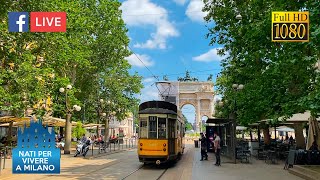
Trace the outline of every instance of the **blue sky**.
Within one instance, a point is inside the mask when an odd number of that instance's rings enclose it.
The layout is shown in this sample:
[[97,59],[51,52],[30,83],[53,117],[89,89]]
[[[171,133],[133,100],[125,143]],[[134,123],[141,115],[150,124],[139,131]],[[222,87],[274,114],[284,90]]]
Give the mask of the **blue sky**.
[[[130,72],[138,72],[143,78],[144,89],[139,97],[142,102],[150,100],[154,100],[158,99],[158,91],[154,84],[158,80],[152,76],[157,76],[161,81],[164,75],[168,76],[169,80],[176,81],[178,77],[184,77],[186,70],[190,71],[191,76],[197,78],[201,81],[206,81],[209,74],[213,74],[214,82],[217,75],[220,71],[220,60],[224,58],[217,55],[216,49],[221,47],[221,45],[208,46],[210,41],[204,37],[209,31],[203,18],[206,14],[201,11],[203,4],[202,0],[121,0],[122,4],[121,8],[123,12],[122,16],[129,30],[128,35],[131,40],[130,44],[130,48],[136,53],[127,58],[132,67]],[[185,114],[190,122],[194,122],[194,110],[188,107]],[[139,62],[141,59],[144,63]]]

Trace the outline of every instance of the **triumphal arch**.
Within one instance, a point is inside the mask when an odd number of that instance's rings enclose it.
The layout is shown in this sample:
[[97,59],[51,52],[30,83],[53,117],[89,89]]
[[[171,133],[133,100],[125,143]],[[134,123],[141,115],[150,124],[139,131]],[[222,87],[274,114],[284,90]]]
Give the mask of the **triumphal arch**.
[[178,78],[178,81],[168,81],[165,77],[163,81],[157,82],[157,86],[159,90],[159,97],[161,100],[170,102],[176,104],[180,110],[181,110],[184,105],[189,104],[193,105],[195,107],[196,117],[196,132],[200,132],[201,123],[202,116],[206,116],[209,118],[213,118],[214,110],[214,92],[213,87],[214,85],[212,81],[212,74],[207,81],[199,81],[195,78],[191,78],[187,70],[185,78]]

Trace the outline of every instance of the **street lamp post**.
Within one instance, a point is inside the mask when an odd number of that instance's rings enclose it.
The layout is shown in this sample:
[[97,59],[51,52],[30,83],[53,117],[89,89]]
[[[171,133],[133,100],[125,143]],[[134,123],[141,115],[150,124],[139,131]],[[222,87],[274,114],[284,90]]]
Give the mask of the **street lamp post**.
[[102,114],[103,106],[102,106],[104,102],[104,100],[102,99],[99,100],[100,104],[98,106],[98,114],[99,118],[98,116],[97,127],[97,137],[99,137],[99,129],[100,119],[104,118],[106,115],[107,114],[103,112]]
[[[236,97],[234,100],[234,114],[232,126],[233,130],[233,138],[234,154],[234,161],[236,165],[236,160],[237,156],[236,151],[236,134],[237,118],[237,114],[236,101]],[[244,85],[242,84],[233,84],[232,87],[236,92],[242,90],[244,87]]]
[[77,105],[74,105],[72,110],[69,108],[68,93],[68,91],[72,89],[72,87],[71,85],[67,85],[66,90],[64,88],[60,88],[59,90],[62,94],[63,93],[65,92],[66,102],[66,115],[65,132],[65,141],[64,150],[64,154],[70,154],[71,148],[71,132],[72,128],[71,119],[72,113],[74,110],[79,111],[81,110],[81,107]]
[[107,112],[109,113],[105,113],[101,114],[106,118],[104,119],[105,129],[104,141],[107,142],[109,137],[109,123],[110,119],[115,113],[114,114],[111,110],[111,105],[112,105],[114,104],[110,101],[105,102],[107,103]]

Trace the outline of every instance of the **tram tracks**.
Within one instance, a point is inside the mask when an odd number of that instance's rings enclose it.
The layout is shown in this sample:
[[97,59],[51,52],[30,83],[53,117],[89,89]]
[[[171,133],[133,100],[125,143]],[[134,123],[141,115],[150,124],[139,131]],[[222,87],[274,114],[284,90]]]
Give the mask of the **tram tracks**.
[[[160,180],[163,175],[167,172],[168,168],[169,167],[166,167],[162,169],[157,166],[158,167],[153,166],[153,168],[145,165],[141,165],[140,167],[135,170],[131,172],[120,180],[123,180],[132,178],[134,179],[138,179],[134,177],[136,176],[139,177],[139,175],[144,175],[149,174],[150,176],[151,177],[147,177],[150,179],[154,177],[157,177],[154,179],[159,180]],[[162,170],[161,174],[159,176],[159,171],[160,171]],[[153,172],[148,172],[148,171],[152,171]]]

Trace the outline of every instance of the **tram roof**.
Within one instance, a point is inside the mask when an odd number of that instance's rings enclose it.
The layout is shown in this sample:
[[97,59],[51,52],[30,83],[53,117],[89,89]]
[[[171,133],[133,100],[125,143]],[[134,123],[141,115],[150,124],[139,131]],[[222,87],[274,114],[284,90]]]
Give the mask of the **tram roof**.
[[177,113],[171,110],[159,108],[149,108],[147,109],[146,109],[139,111],[139,114],[174,114],[176,115]]
[[162,111],[166,113],[160,113],[163,114],[177,114],[177,107],[176,105],[169,102],[163,101],[148,101],[141,104],[140,103],[139,109],[139,113],[141,113],[145,111],[153,111],[151,112],[158,110],[156,111],[162,112]]

